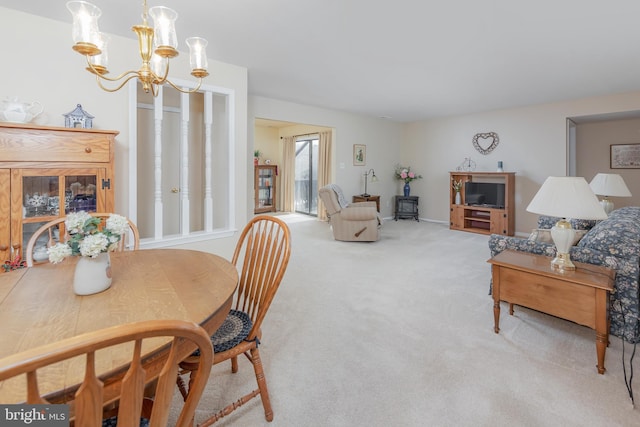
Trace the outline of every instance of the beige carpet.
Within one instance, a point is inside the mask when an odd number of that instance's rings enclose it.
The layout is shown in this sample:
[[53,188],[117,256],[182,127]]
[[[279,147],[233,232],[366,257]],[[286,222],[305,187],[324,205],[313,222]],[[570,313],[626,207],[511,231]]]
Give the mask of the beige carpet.
[[[261,351],[275,416],[273,423],[266,423],[260,399],[256,399],[216,424],[226,426],[640,426],[640,408],[633,409],[623,380],[620,339],[613,337],[606,354],[606,375],[596,374],[595,333],[588,328],[519,307],[513,317],[503,305],[500,335],[493,332],[492,299],[487,295],[490,276],[488,236],[452,231],[443,225],[409,220],[385,221],[379,243],[349,243],[334,241],[328,224],[291,215],[289,219],[293,242],[292,258],[284,280],[264,324]],[[231,376],[229,365],[215,367],[197,415],[197,421],[256,386],[251,366],[246,359],[239,359],[240,373]],[[640,374],[639,355],[635,363],[636,374]],[[636,394],[640,396],[640,385],[636,384]]]

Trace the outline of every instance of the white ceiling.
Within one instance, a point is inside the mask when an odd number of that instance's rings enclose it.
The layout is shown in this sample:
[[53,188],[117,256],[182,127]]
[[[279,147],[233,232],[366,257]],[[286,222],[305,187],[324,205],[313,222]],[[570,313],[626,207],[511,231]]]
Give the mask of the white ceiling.
[[[165,5],[178,11],[177,32],[181,43],[188,36],[200,35],[209,41],[208,57],[249,68],[249,94],[388,118],[397,121],[407,121],[640,90],[640,2],[636,0],[395,0],[391,1],[369,0],[149,0],[149,6]],[[103,10],[99,28],[104,32],[135,38],[129,27],[141,23],[142,0],[93,0]],[[72,22],[63,0],[0,0],[0,5],[59,20]]]

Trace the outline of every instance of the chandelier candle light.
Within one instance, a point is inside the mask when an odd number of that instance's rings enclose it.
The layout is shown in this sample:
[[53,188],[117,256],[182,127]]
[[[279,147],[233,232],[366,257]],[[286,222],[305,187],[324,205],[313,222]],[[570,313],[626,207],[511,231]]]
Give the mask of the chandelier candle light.
[[[98,19],[101,15],[101,10],[93,4],[83,1],[69,1],[66,6],[73,16],[73,28],[72,33],[74,44],[73,49],[87,58],[87,70],[95,75],[98,85],[105,91],[114,92],[120,89],[133,78],[139,79],[145,92],[150,92],[156,97],[158,93],[158,87],[166,83],[182,93],[191,93],[198,90],[204,77],[208,76],[206,50],[207,40],[197,37],[188,38],[186,42],[190,49],[190,57],[191,75],[198,79],[198,86],[190,91],[178,87],[168,79],[169,67],[169,60],[178,55],[175,22],[178,14],[171,9],[159,6],[148,9],[146,0],[143,3],[142,24],[132,26],[132,30],[137,34],[142,65],[137,71],[133,70],[126,71],[116,77],[107,77],[108,69],[108,56],[107,51],[108,37],[100,32],[98,26]],[[119,82],[113,89],[103,85],[103,81]],[[148,25],[149,14],[153,18],[154,28]]]

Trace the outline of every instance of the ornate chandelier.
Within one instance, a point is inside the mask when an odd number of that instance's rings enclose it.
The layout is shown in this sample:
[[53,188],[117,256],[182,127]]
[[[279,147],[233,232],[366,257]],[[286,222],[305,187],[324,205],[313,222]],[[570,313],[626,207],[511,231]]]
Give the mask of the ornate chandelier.
[[[131,30],[137,33],[142,64],[139,69],[126,71],[116,77],[107,77],[108,70],[107,65],[108,58],[107,51],[108,37],[99,31],[98,20],[102,11],[93,4],[83,1],[68,1],[67,7],[73,16],[73,49],[87,58],[87,70],[95,75],[98,85],[105,91],[114,92],[120,89],[133,78],[139,79],[145,92],[150,92],[157,97],[158,87],[166,83],[181,92],[190,93],[198,90],[204,77],[208,76],[206,49],[207,41],[199,37],[186,38],[186,42],[190,49],[190,57],[191,75],[198,79],[198,86],[190,91],[178,87],[168,79],[169,60],[177,56],[177,37],[175,29],[176,12],[163,6],[159,6],[148,9],[146,0],[143,3],[142,24],[133,26]],[[102,81],[117,82],[115,87],[105,87]],[[154,27],[149,27],[147,19],[149,15],[153,18]]]

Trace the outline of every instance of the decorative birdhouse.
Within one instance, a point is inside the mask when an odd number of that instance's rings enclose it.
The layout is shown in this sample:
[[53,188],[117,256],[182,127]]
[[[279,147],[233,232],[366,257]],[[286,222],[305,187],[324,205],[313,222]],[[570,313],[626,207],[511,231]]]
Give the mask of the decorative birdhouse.
[[92,120],[94,117],[82,109],[81,104],[77,104],[77,107],[72,111],[68,113],[64,114],[65,120],[65,127],[70,128],[92,128]]

